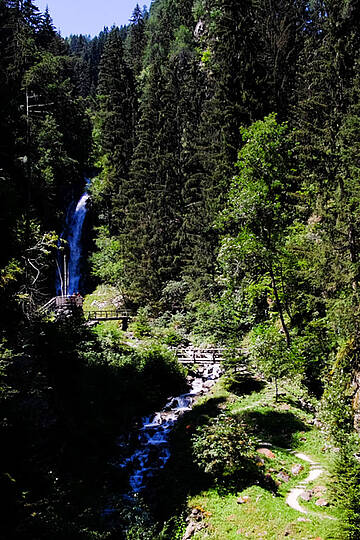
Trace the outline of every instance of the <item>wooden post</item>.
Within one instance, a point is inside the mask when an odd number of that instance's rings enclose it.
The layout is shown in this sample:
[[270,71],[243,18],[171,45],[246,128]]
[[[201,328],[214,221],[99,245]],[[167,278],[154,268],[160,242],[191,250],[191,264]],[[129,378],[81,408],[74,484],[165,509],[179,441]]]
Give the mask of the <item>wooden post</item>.
[[63,296],[67,296],[67,276],[66,259],[66,254],[64,254],[64,269],[63,267],[64,273],[64,285]]
[[127,330],[128,326],[128,317],[123,317],[122,320],[122,330],[125,331]]

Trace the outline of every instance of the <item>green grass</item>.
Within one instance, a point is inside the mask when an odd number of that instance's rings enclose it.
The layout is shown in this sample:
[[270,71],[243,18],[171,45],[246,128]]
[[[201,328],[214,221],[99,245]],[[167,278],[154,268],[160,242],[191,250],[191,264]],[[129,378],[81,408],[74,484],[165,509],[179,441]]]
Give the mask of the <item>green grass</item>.
[[121,304],[121,296],[119,291],[115,287],[108,285],[101,284],[92,293],[85,296],[84,300],[83,309],[86,310],[102,311],[114,309]]
[[[293,540],[330,539],[341,539],[337,521],[338,509],[331,504],[327,507],[320,508],[315,505],[315,498],[308,503],[300,500],[300,505],[309,510],[309,514],[303,514],[289,507],[286,503],[286,497],[290,490],[309,475],[310,466],[295,456],[293,452],[302,452],[321,464],[325,471],[328,470],[332,457],[325,449],[326,438],[324,434],[313,425],[314,414],[300,407],[300,398],[304,398],[303,392],[297,383],[286,381],[280,389],[282,395],[279,401],[275,402],[273,385],[259,383],[255,391],[251,391],[251,384],[248,385],[250,392],[242,395],[238,385],[223,380],[216,385],[211,396],[204,397],[198,403],[198,407],[205,407],[207,399],[215,399],[221,403],[221,407],[245,419],[253,435],[261,442],[273,444],[270,448],[275,455],[272,459],[261,456],[265,462],[259,465],[265,475],[269,476],[279,485],[276,493],[259,485],[251,485],[238,493],[228,492],[212,487],[190,496],[188,500],[189,509],[197,507],[202,514],[204,527],[192,537],[196,539],[225,540],[249,538],[254,539],[270,539],[289,538]],[[309,490],[316,486],[329,486],[331,480],[330,475],[326,472],[309,486]],[[299,475],[291,475],[291,469],[294,464],[301,464],[304,468]],[[280,481],[278,475],[281,471],[290,475],[289,482]],[[240,496],[249,496],[247,502],[239,505],[237,501]],[[329,496],[328,488],[325,498]],[[236,392],[229,391],[229,387]]]
[[[238,497],[233,495],[221,495],[215,490],[209,490],[189,500],[190,507],[200,507],[203,512],[207,526],[195,535],[194,539],[225,540],[248,538],[254,539],[258,538],[273,539],[285,538],[310,540],[319,537],[325,539],[339,538],[337,531],[337,521],[325,519],[318,516],[304,515],[292,509],[285,504],[283,496],[275,496],[259,486],[252,486],[241,492],[241,496],[248,495],[249,501],[243,504],[237,504]],[[299,517],[309,521],[298,521]]]

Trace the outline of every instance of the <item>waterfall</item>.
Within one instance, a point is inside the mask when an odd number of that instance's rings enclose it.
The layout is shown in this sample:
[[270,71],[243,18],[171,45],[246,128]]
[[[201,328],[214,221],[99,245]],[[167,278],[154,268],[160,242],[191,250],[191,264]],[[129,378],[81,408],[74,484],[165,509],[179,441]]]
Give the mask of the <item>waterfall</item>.
[[[65,294],[70,295],[79,291],[79,285],[81,276],[80,271],[80,266],[82,251],[82,234],[83,226],[87,210],[86,203],[89,197],[87,187],[77,203],[72,202],[69,206],[67,213],[64,231],[61,236],[67,243],[68,259],[65,257],[60,261],[58,271],[56,286],[57,295]],[[60,275],[66,276],[67,286],[64,286]],[[90,180],[87,178],[87,186]],[[68,267],[64,271],[64,266]]]

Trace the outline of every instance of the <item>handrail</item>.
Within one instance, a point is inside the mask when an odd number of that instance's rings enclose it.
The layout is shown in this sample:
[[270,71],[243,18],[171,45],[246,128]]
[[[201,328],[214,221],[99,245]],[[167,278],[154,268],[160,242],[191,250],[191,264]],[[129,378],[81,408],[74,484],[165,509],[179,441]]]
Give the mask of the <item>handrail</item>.
[[130,312],[125,310],[84,310],[84,316],[88,319],[86,320],[97,319],[107,319],[116,317],[117,318],[129,318],[134,314]]
[[67,307],[73,308],[75,307],[77,308],[82,307],[82,300],[80,297],[81,303],[79,303],[78,298],[73,296],[68,296],[63,295],[59,296],[56,296],[52,298],[45,304],[39,308],[39,313],[45,313],[46,311],[50,311],[56,308]]
[[[229,349],[225,347],[210,347],[208,348],[175,348],[173,349],[180,363],[194,363],[213,362],[220,361],[224,359],[224,352]],[[238,348],[237,351],[242,352],[242,349]],[[208,357],[211,355],[211,358]]]
[[54,306],[55,308],[56,302],[56,297],[53,297],[44,305],[39,308],[39,310],[41,313],[47,311],[48,311]]
[[[79,309],[83,308],[82,303],[83,299],[73,295],[69,296],[64,295],[60,295],[52,298],[38,309],[41,314],[52,310],[56,311],[56,308],[73,308]],[[82,311],[84,315],[88,320],[97,319],[105,319],[116,318],[123,319],[132,317],[134,313],[128,310],[110,309],[102,310],[98,309],[96,310],[86,309]]]
[[[209,362],[215,362],[221,360],[223,356],[222,353],[227,349],[216,347],[210,348],[193,348],[189,349],[181,348],[176,348],[175,351],[179,362],[184,363]],[[211,355],[211,358],[208,356]]]

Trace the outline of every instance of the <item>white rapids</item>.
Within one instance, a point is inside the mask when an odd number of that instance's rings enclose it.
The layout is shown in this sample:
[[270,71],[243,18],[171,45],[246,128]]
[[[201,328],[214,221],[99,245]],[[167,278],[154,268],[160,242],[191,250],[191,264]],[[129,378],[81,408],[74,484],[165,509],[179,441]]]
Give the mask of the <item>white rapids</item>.
[[220,363],[212,363],[203,366],[201,375],[191,380],[191,384],[189,392],[169,399],[162,411],[154,413],[153,415],[141,419],[140,426],[137,430],[137,448],[133,454],[117,465],[119,468],[127,468],[130,473],[129,482],[132,494],[140,493],[146,486],[147,480],[153,476],[158,470],[163,468],[170,457],[169,440],[170,433],[174,425],[180,416],[191,409],[194,402],[199,395],[208,391],[208,390],[222,374],[222,369]]

